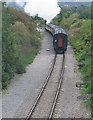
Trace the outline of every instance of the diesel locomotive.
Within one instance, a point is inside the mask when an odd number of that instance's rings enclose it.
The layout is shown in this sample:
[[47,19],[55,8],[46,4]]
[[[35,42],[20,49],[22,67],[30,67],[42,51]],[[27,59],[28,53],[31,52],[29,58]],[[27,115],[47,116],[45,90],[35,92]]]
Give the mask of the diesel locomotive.
[[53,38],[53,45],[54,49],[56,52],[57,53],[64,53],[67,49],[67,34],[63,29],[56,25],[52,24],[46,24],[45,29],[46,30],[52,34]]

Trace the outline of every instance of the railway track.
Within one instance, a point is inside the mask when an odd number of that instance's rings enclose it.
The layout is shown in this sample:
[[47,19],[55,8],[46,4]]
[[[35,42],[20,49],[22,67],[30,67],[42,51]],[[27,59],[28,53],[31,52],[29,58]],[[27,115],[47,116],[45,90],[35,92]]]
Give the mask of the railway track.
[[[56,104],[59,94],[62,83],[64,71],[64,63],[65,57],[64,53],[62,57],[62,55],[59,55],[55,54],[55,55],[52,66],[48,75],[44,83],[42,88],[41,89],[39,94],[36,99],[36,100],[31,109],[25,120],[30,120],[32,118],[48,118],[49,120],[52,119],[54,111]],[[60,70],[57,71],[57,70],[59,66]],[[55,72],[57,72],[55,77],[54,79]],[[60,64],[59,63],[60,60]],[[59,65],[61,64],[61,66]]]

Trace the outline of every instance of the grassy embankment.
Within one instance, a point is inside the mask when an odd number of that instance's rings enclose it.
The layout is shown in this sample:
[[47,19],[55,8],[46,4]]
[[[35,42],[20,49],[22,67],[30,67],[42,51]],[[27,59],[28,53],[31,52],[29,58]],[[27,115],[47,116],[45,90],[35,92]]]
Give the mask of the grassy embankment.
[[91,97],[88,98],[85,102],[89,109],[90,107],[91,111],[91,115],[93,118],[93,91],[91,83],[92,79],[91,72],[92,74],[91,67],[91,59],[93,56],[92,52],[91,51],[92,44],[91,33],[91,8],[89,5],[88,7],[84,6],[80,6],[78,7],[71,7],[73,8],[66,7],[68,8],[64,7],[61,10],[61,11],[52,21],[53,24],[56,24],[65,29],[68,35],[68,40],[72,47],[76,56],[76,60],[78,61],[79,70],[82,74],[82,78],[81,78],[83,82],[83,88],[81,92],[83,95],[86,94],[90,95],[91,93]]
[[2,52],[3,50],[2,55],[2,89],[5,89],[9,83],[12,78],[14,77],[15,73],[20,74],[26,72],[26,65],[32,63],[40,48],[42,36],[36,29],[36,26],[32,18],[22,11],[13,8],[7,7],[3,7],[2,12],[2,24],[3,28],[2,29]]

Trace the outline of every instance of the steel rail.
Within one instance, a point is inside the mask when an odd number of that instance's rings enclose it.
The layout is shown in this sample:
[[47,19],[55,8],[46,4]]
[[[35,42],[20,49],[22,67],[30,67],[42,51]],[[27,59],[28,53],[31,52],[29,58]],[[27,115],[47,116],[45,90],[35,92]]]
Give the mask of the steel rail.
[[55,54],[55,55],[52,66],[48,75],[44,83],[42,88],[41,88],[40,92],[35,101],[35,102],[32,107],[30,111],[25,120],[30,120],[31,117],[40,99],[44,91],[49,80],[53,71],[55,64],[57,56],[57,54]]
[[64,64],[65,58],[65,54],[63,54],[63,59],[62,66],[61,73],[58,85],[57,89],[54,100],[52,105],[48,119],[49,120],[51,120],[54,112],[57,101],[59,94],[62,84],[64,71]]

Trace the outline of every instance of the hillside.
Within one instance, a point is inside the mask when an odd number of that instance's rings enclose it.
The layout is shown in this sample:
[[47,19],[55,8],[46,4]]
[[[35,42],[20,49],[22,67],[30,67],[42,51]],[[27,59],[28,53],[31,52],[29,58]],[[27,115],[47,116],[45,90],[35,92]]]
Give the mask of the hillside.
[[91,88],[92,84],[91,74],[92,76],[91,64],[91,60],[93,57],[93,55],[91,51],[91,46],[92,42],[91,37],[91,7],[89,6],[82,6],[76,7],[72,6],[74,7],[61,7],[61,12],[53,19],[51,23],[56,24],[65,29],[68,35],[68,40],[72,47],[76,56],[76,59],[78,62],[79,71],[82,73],[82,83],[79,84],[82,86],[81,94],[84,95],[88,95],[91,97],[88,97],[86,101],[84,101],[89,109],[91,109],[91,115],[93,118],[93,90]]
[[32,63],[40,48],[42,36],[36,29],[36,26],[32,18],[22,11],[15,8],[7,7],[3,7],[2,12],[2,27],[3,25],[2,32],[2,67],[2,87],[3,89],[6,88],[10,81],[14,76],[16,74],[21,74],[25,72],[26,72],[26,68],[27,64],[28,64]]
[[91,4],[91,2],[58,2],[58,3],[61,7],[66,6],[70,7],[75,6],[81,6],[79,5],[90,6]]

